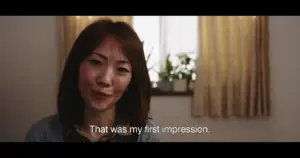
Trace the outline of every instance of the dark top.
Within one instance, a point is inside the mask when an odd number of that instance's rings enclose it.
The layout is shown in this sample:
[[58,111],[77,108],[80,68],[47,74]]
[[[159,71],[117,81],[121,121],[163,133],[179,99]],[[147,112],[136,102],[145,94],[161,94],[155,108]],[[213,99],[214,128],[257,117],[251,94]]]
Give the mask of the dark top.
[[[52,115],[47,117],[46,117],[38,121],[31,126],[26,136],[25,141],[26,142],[89,142],[89,140],[82,134],[81,134],[79,129],[75,126],[73,130],[69,130],[65,132],[63,132],[63,128],[61,123],[58,117],[58,115]],[[145,130],[143,129],[137,136],[137,142],[159,142],[159,137],[158,132],[150,132],[149,130]],[[112,141],[110,142],[119,141],[132,141],[132,137],[127,135],[123,133],[110,132],[105,136],[104,141]],[[156,127],[153,123],[152,121],[148,120],[147,127]]]

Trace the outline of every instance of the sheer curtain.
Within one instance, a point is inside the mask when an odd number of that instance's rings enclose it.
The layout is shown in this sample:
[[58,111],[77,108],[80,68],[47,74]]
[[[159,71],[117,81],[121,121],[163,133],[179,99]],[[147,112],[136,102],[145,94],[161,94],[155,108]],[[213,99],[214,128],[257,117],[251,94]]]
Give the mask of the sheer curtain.
[[162,16],[161,18],[162,36],[166,38],[162,38],[163,42],[162,47],[162,53],[167,54],[165,53],[170,53],[173,55],[177,55],[182,52],[188,52],[194,58],[196,57],[198,38],[198,17],[196,16]]
[[[198,16],[133,16],[133,27],[138,34],[140,38],[144,41],[144,45],[145,55],[147,56],[151,53],[150,59],[148,63],[148,68],[154,68],[149,71],[151,80],[155,82],[159,80],[157,72],[164,66],[164,62],[167,55],[169,52],[173,57],[181,52],[189,52],[194,59],[197,55],[197,49],[198,41],[197,43],[198,33]],[[176,66],[176,60],[172,60]]]
[[159,31],[160,33],[159,16],[134,16],[132,21],[132,25],[141,40],[143,41],[144,45],[144,52],[146,57],[150,56],[149,57],[149,61],[148,59],[147,64],[149,70],[149,74],[151,81],[158,81],[158,77],[157,72],[159,70],[160,50],[160,40],[161,42]]

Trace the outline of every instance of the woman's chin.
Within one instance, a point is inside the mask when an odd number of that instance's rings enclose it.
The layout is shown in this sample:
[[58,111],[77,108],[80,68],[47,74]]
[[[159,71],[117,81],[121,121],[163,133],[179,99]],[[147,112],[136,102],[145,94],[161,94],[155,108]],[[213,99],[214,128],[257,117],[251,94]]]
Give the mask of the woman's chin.
[[98,112],[103,111],[104,111],[109,109],[113,107],[109,104],[104,102],[98,102],[100,101],[96,102],[92,102],[91,104],[89,104],[92,109],[96,111],[100,111]]

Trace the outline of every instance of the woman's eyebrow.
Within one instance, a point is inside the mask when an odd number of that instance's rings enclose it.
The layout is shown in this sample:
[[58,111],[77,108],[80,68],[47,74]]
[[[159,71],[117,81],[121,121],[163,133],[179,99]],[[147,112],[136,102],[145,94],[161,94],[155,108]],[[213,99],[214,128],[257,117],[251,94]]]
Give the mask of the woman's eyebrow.
[[[91,54],[94,54],[105,60],[108,60],[108,57],[98,52],[94,52]],[[129,64],[130,62],[128,60],[124,59],[120,60],[118,60],[117,63],[124,64]]]
[[124,64],[129,64],[129,61],[127,60],[120,60],[116,62],[119,62],[117,63]]
[[98,52],[94,52],[91,54],[96,54],[97,55],[101,58],[105,60],[108,60],[108,57]]

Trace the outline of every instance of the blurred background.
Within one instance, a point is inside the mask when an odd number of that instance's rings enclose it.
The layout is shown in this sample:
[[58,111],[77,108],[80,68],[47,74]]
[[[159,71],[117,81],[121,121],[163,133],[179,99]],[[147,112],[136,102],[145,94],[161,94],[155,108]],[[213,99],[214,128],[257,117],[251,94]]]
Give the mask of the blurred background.
[[[230,141],[300,141],[300,126],[298,125],[300,108],[300,83],[299,60],[300,38],[300,16],[245,17],[241,16],[231,17],[166,16],[137,16],[127,17],[107,17],[116,20],[128,22],[136,31],[143,42],[150,75],[153,86],[151,104],[151,115],[158,126],[163,127],[207,127],[210,133],[160,133],[161,141]],[[46,16],[0,16],[0,74],[0,97],[1,101],[0,112],[0,141],[24,141],[25,135],[31,124],[46,116],[56,113],[56,99],[57,87],[64,61],[72,44],[81,30],[91,22],[104,16],[76,16],[68,17]]]

